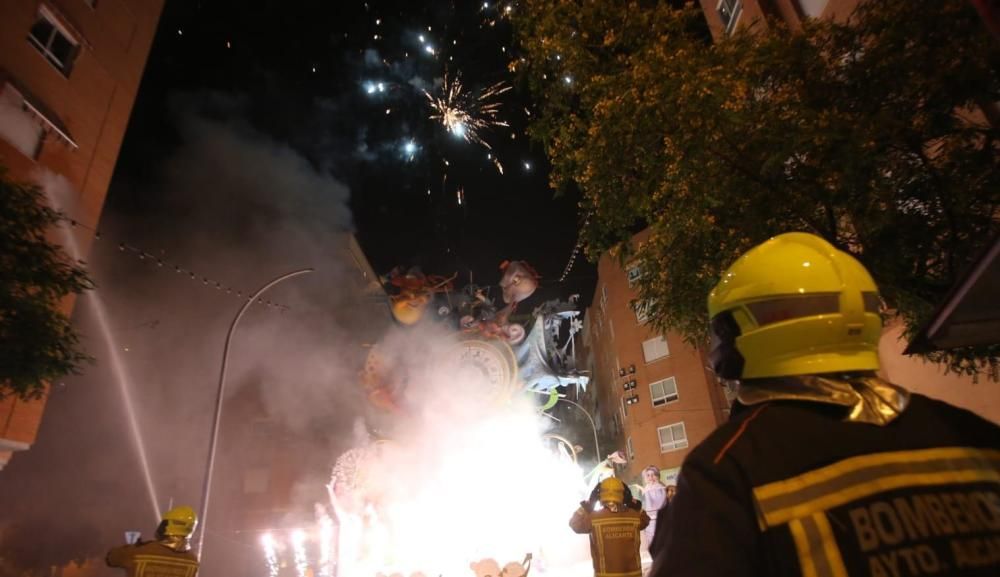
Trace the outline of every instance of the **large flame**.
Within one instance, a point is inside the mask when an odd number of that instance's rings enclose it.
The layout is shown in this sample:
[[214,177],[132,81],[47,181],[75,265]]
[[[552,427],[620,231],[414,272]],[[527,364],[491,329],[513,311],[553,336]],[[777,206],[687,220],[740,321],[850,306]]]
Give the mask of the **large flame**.
[[[457,370],[453,364],[426,362],[410,375],[408,406],[416,408],[398,419],[388,441],[372,441],[343,455],[336,466],[329,490],[330,506],[336,528],[336,576],[341,577],[375,577],[380,574],[474,576],[473,566],[491,558],[503,566],[532,556],[532,575],[586,575],[591,572],[587,538],[570,531],[568,521],[581,499],[590,493],[579,465],[545,439],[549,423],[529,397],[498,404],[475,392],[490,389],[482,372]],[[323,530],[329,540],[332,531]]]

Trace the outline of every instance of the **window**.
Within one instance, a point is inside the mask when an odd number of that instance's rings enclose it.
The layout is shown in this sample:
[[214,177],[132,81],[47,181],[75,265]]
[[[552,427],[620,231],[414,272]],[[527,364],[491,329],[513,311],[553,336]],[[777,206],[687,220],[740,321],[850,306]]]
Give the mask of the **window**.
[[646,363],[650,363],[665,357],[669,356],[669,349],[666,341],[663,336],[659,336],[652,339],[646,340],[642,344],[644,358]]
[[739,20],[742,14],[742,0],[719,0],[716,9],[720,16],[725,29],[725,34],[730,34],[734,31]]
[[633,301],[633,308],[636,318],[638,324],[645,324],[648,320],[648,314],[650,301]]
[[628,285],[631,289],[642,276],[642,270],[641,266],[636,264],[628,268],[626,272]]
[[65,75],[69,74],[78,49],[77,43],[69,32],[59,24],[57,19],[45,6],[41,6],[39,11],[38,18],[29,33],[29,41],[55,66]]
[[29,158],[36,159],[40,151],[45,134],[43,127],[31,114],[21,93],[10,84],[0,85],[0,137]]
[[650,384],[651,396],[651,400],[654,407],[663,405],[678,400],[679,396],[677,388],[675,377],[669,377],[669,378],[654,382]]
[[627,439],[627,453],[629,460],[635,460],[635,453],[633,443],[630,435]]
[[808,17],[813,18],[817,18],[821,17],[828,3],[828,0],[798,0],[803,13]]
[[668,452],[687,448],[688,444],[685,427],[683,422],[677,423],[658,428],[657,431],[661,452]]

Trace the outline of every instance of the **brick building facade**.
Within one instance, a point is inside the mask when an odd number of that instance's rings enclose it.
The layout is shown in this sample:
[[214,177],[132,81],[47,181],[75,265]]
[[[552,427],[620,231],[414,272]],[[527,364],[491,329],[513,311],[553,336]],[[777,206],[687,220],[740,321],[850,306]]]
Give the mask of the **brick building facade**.
[[[650,464],[661,468],[668,480],[680,466],[688,452],[727,418],[728,403],[723,390],[707,369],[703,351],[688,344],[675,332],[659,333],[646,324],[641,310],[637,313],[632,304],[638,296],[633,287],[634,282],[643,272],[636,267],[623,268],[611,257],[605,254],[598,263],[598,282],[593,302],[585,313],[588,365],[593,381],[591,395],[595,396],[599,426],[604,434],[617,440],[619,449],[629,457],[623,476],[628,482],[637,481],[642,469]],[[640,243],[648,233],[642,232],[633,239]]]
[[[8,178],[45,184],[48,191],[58,190],[57,204],[79,222],[96,228],[162,9],[163,0],[0,0],[0,164],[8,168]],[[27,450],[35,440],[45,406],[45,400],[26,402],[8,397],[0,400],[0,470],[16,451]],[[87,254],[92,240],[91,233],[77,226],[74,232],[80,256]],[[66,312],[73,310],[73,298],[62,303]]]

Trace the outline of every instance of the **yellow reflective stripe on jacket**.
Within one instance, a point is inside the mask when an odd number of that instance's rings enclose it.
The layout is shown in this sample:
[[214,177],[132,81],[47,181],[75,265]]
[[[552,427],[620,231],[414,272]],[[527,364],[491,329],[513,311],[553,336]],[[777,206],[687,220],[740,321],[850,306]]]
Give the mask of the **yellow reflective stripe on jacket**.
[[788,479],[767,484],[753,489],[760,516],[759,521],[762,529],[779,525],[869,496],[894,489],[945,484],[962,484],[982,482],[1000,482],[1000,450],[951,447],[947,448],[889,452],[855,457]]
[[596,527],[608,525],[634,525],[637,529],[640,522],[640,517],[636,516],[623,517],[592,518],[591,521],[592,526]]
[[794,477],[760,486],[753,491],[758,511],[758,521],[762,530],[787,524],[791,532],[803,577],[847,577],[847,570],[828,518],[827,511],[874,495],[897,489],[987,482],[1000,484],[1000,450],[949,447],[945,448],[880,453],[850,458]]
[[150,554],[139,554],[134,556],[135,570],[135,576],[140,577],[193,577],[198,569],[198,564],[192,561],[162,555]]
[[[639,552],[639,542],[638,535],[641,516],[622,515],[621,516],[591,517],[590,521],[592,526],[591,535],[597,546],[596,552],[595,567],[595,573],[597,577],[641,577],[641,562]],[[626,551],[616,548],[605,540],[605,531],[612,530],[619,527],[623,533],[627,533],[632,538],[635,550]],[[630,565],[634,565],[636,569],[624,572],[608,571],[608,559],[614,554],[616,563],[626,562]]]
[[847,577],[847,571],[833,535],[829,522],[825,514],[818,513],[809,517],[792,520],[789,525],[798,555],[803,577]]

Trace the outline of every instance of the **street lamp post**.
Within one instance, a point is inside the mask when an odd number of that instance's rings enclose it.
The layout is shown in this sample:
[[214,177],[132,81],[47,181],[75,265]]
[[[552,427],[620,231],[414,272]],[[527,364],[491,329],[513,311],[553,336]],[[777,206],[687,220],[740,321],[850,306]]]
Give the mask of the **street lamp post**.
[[594,437],[596,458],[597,462],[599,463],[603,460],[601,456],[601,452],[599,447],[598,436],[595,423],[588,411],[582,406],[574,401],[561,397],[557,401],[568,403],[575,406],[583,412],[589,421],[591,425]]
[[273,286],[287,279],[314,271],[311,267],[282,275],[268,282],[249,298],[238,311],[230,326],[225,342],[219,379],[213,424],[202,494],[202,500],[199,515],[199,522],[200,530],[197,551],[199,560],[201,559],[206,531],[207,517],[218,435],[220,425],[228,361],[228,356],[234,331],[243,314],[258,297]]

